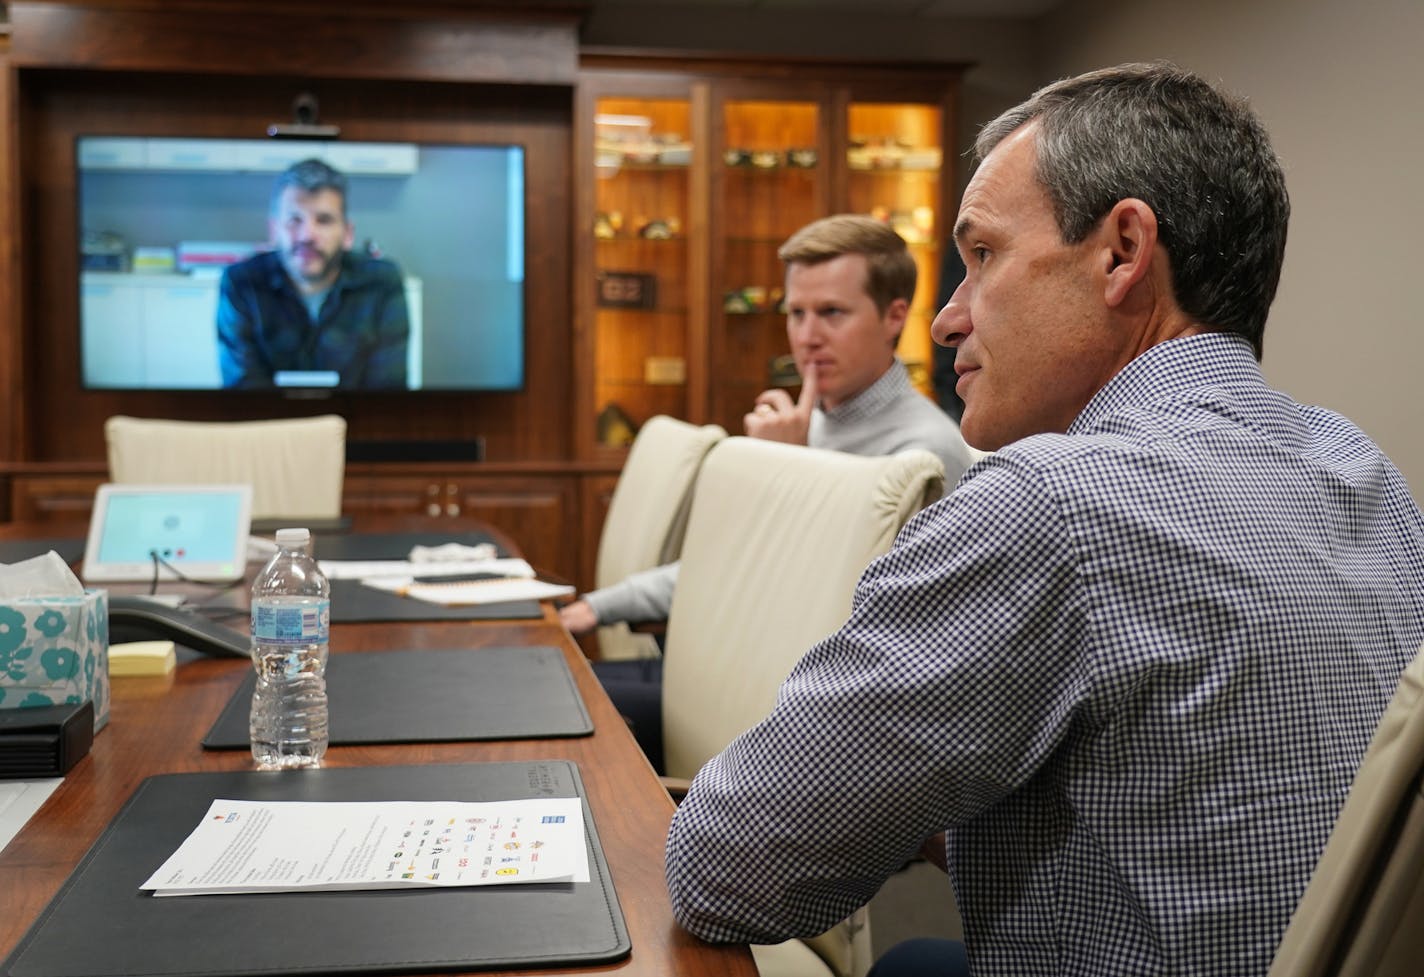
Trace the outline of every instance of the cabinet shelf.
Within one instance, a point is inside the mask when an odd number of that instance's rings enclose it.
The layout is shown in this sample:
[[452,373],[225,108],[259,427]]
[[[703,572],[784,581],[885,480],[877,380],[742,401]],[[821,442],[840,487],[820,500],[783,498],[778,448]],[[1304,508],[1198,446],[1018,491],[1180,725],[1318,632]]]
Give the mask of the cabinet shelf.
[[729,235],[724,238],[724,242],[730,246],[767,246],[777,248],[786,241],[787,233],[768,236],[751,236]]
[[660,246],[685,245],[689,239],[684,235],[677,235],[670,237],[647,237],[635,234],[626,234],[613,237],[602,237],[594,234],[594,239],[599,246],[608,246],[636,244]]
[[599,176],[604,179],[613,179],[625,172],[639,173],[668,172],[681,173],[686,174],[690,169],[690,163],[633,162],[624,160],[617,162],[608,161],[599,163]]
[[632,316],[640,318],[645,318],[655,316],[669,316],[678,317],[685,316],[689,310],[685,307],[658,306],[651,308],[599,308],[598,312],[600,317],[611,317]]
[[940,176],[941,168],[937,166],[933,167],[893,167],[849,166],[848,171],[852,179],[864,177],[886,177],[898,179],[920,176],[931,179],[936,179]]

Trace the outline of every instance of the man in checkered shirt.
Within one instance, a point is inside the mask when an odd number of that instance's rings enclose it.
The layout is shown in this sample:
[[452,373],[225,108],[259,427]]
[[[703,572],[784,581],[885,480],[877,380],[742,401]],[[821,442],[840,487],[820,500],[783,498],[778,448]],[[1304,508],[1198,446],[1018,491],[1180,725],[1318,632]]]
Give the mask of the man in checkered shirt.
[[964,921],[965,944],[891,949],[877,974],[962,973],[981,975],[1264,975],[1348,790],[1355,770],[1402,669],[1424,638],[1424,521],[1400,473],[1350,421],[1267,388],[1259,366],[1265,318],[1279,279],[1289,208],[1282,172],[1261,124],[1244,104],[1170,64],[1126,65],[1052,84],[985,127],[975,146],[981,163],[965,193],[954,233],[968,276],[934,322],[935,340],[955,348],[966,441],[995,453],[969,470],[949,497],[919,515],[862,577],[846,624],[807,653],[785,682],[774,711],[705,766],[672,820],[666,874],[677,919],[707,941],[774,942],[821,932],[862,905],[917,851],[947,862]]

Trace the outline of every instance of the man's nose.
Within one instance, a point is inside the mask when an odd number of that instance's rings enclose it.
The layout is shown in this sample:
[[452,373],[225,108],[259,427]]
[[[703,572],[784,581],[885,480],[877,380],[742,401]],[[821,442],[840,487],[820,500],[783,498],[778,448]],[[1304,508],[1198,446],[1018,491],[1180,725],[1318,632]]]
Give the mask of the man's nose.
[[790,328],[791,336],[793,341],[809,345],[818,344],[824,335],[820,319],[813,315],[808,315],[793,324]]
[[956,347],[973,331],[969,313],[969,288],[966,280],[959,285],[949,300],[936,316],[931,325],[931,336],[935,343],[947,347]]

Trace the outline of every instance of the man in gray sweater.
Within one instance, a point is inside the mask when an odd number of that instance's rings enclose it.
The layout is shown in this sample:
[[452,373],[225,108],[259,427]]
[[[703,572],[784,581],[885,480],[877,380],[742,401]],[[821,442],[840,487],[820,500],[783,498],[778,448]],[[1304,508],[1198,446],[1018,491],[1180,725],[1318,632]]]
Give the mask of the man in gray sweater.
[[[762,392],[743,422],[748,436],[862,455],[885,455],[909,448],[926,449],[944,461],[946,489],[952,488],[972,460],[955,421],[911,386],[906,369],[894,354],[915,291],[917,268],[903,240],[888,225],[869,217],[849,214],[827,217],[805,226],[784,243],[777,254],[786,265],[787,333],[803,385],[798,400],[779,387]],[[635,574],[616,584],[590,592],[561,609],[562,622],[576,635],[612,623],[667,619],[677,575],[676,563]]]
[[[743,421],[748,436],[862,455],[884,455],[910,448],[926,449],[944,461],[946,486],[951,489],[971,462],[972,454],[953,419],[915,389],[894,349],[909,314],[918,272],[904,241],[887,225],[864,215],[836,215],[816,221],[796,232],[777,252],[786,267],[785,284],[788,340],[804,385],[795,401],[783,388],[763,391]],[[617,584],[588,593],[561,609],[561,621],[576,635],[603,624],[667,619],[679,569],[676,563],[635,574]],[[661,671],[654,663],[601,661],[594,666],[617,705],[629,717],[652,762],[661,768],[657,705]]]

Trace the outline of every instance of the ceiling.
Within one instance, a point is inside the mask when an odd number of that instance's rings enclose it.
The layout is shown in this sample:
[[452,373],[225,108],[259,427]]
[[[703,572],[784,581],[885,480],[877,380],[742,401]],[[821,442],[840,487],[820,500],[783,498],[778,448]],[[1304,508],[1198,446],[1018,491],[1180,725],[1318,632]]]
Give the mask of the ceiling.
[[769,13],[817,13],[836,12],[871,15],[905,15],[953,18],[1034,18],[1061,5],[1065,0],[588,0],[591,8],[625,6],[681,8],[697,7]]

